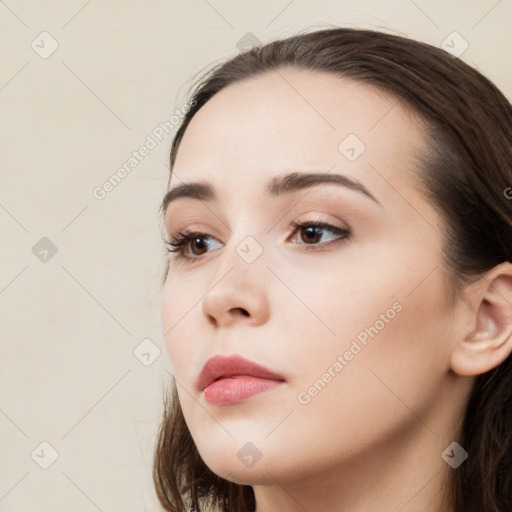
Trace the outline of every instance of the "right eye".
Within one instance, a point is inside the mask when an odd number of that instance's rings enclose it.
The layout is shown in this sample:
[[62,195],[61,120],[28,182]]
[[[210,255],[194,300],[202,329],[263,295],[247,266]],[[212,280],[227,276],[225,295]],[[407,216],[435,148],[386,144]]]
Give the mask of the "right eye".
[[[175,253],[177,259],[196,260],[206,253],[207,249],[212,245],[207,239],[216,240],[206,233],[194,232],[179,232],[178,235],[165,242],[169,253]],[[188,252],[189,250],[193,255],[192,257]]]

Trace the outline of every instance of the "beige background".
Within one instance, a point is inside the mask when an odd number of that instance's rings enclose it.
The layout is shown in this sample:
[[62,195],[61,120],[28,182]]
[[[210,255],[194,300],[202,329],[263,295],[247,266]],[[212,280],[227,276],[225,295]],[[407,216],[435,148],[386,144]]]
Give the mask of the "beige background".
[[157,511],[151,478],[153,444],[161,408],[162,387],[168,384],[170,367],[160,327],[159,304],[163,265],[158,208],[166,185],[170,132],[101,200],[92,193],[104,184],[183,103],[191,78],[208,64],[237,53],[237,42],[249,31],[264,42],[312,25],[335,24],[387,29],[440,46],[454,30],[461,35],[447,40],[458,51],[469,45],[460,58],[481,70],[511,98],[512,2],[508,0],[454,1],[397,0],[385,2],[313,1],[137,0],[71,0],[64,1],[0,0],[0,130],[1,150],[0,225],[1,229],[0,302],[1,355],[0,364],[0,511]]

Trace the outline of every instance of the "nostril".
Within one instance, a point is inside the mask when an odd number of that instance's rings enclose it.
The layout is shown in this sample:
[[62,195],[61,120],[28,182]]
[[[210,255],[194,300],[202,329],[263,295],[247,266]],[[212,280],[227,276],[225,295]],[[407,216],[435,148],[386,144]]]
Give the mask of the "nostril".
[[210,324],[212,324],[215,328],[217,325],[217,321],[215,317],[211,315],[207,315],[208,320]]
[[240,313],[244,316],[250,316],[248,312],[248,311],[243,308],[235,308],[236,311],[240,311]]

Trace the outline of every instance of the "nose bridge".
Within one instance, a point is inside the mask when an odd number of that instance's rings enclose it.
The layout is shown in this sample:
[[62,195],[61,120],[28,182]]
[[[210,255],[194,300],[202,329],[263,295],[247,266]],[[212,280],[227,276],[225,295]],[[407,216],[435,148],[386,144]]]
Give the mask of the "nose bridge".
[[234,267],[241,272],[241,278],[249,277],[257,269],[257,274],[261,274],[266,270],[263,263],[266,257],[264,246],[264,242],[266,227],[260,218],[255,218],[254,213],[254,206],[248,201],[241,201],[246,207],[242,210],[231,210],[231,217],[237,220],[232,223],[229,238],[225,246],[221,249],[222,253],[219,258],[219,263],[217,273],[223,275],[229,268]]

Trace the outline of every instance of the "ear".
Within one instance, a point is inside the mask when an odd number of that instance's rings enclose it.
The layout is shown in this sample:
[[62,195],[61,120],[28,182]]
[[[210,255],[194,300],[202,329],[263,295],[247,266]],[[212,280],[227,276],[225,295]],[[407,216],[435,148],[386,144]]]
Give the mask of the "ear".
[[465,312],[468,328],[462,332],[462,337],[455,341],[455,345],[451,355],[450,364],[452,370],[458,375],[471,376],[484,373],[494,368],[504,361],[512,351],[512,264],[507,262],[498,265],[486,273],[477,283],[472,285],[475,291],[471,295],[471,307]]

